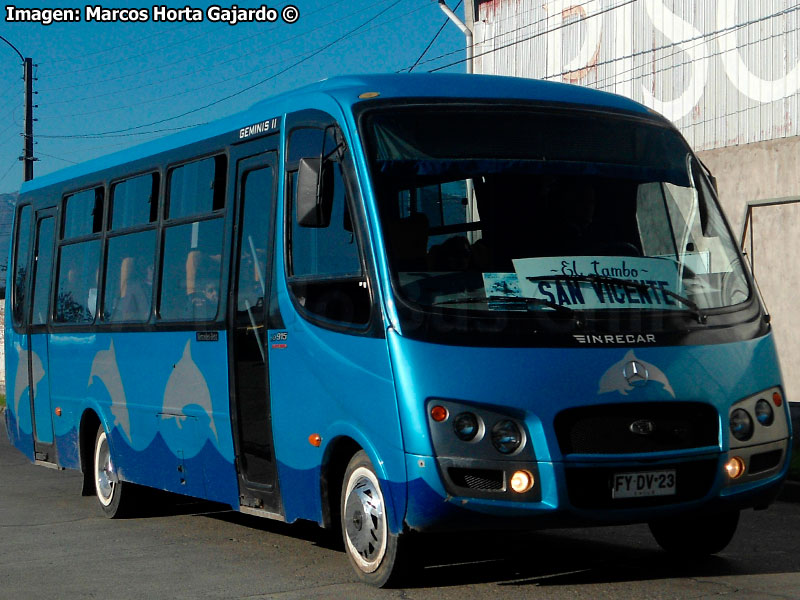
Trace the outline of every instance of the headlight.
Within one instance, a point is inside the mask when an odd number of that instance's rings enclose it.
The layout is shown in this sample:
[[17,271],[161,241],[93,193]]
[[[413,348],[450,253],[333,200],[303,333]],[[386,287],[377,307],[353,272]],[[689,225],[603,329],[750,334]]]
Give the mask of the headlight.
[[456,416],[453,421],[453,428],[456,435],[460,440],[467,442],[475,439],[480,429],[480,424],[476,414],[469,412],[464,412]]
[[730,431],[735,438],[740,441],[745,441],[751,439],[753,432],[753,422],[751,416],[743,409],[735,409],[730,416]]
[[774,420],[774,412],[770,403],[763,399],[759,399],[755,406],[755,416],[759,423],[764,426],[768,426],[772,424]]
[[523,440],[522,433],[518,425],[513,420],[503,420],[498,422],[492,427],[491,436],[492,443],[497,450],[503,454],[511,454],[520,448]]

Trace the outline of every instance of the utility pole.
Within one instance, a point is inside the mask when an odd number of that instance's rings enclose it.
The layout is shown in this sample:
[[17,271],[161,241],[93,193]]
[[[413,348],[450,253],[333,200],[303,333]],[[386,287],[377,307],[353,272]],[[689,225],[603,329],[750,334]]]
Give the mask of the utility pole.
[[24,99],[25,105],[24,132],[24,151],[22,159],[24,164],[24,181],[30,181],[33,177],[33,164],[36,159],[33,155],[33,92],[33,66],[31,58],[24,58],[24,76],[23,76],[25,87]]
[[23,67],[24,93],[25,113],[23,138],[24,136],[23,154],[20,158],[23,163],[23,172],[24,182],[33,179],[33,163],[37,160],[33,155],[33,148],[34,144],[33,135],[33,123],[35,119],[33,117],[33,97],[35,93],[33,90],[33,64],[31,58],[25,58],[19,50],[10,42],[1,35],[0,39],[7,44],[15,51],[22,61]]

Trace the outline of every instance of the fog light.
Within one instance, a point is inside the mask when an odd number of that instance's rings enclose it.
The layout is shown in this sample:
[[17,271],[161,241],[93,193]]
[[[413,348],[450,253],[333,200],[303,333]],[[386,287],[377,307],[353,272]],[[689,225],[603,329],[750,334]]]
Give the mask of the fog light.
[[511,478],[510,484],[513,491],[519,493],[524,493],[530,490],[534,484],[534,476],[528,471],[525,470],[515,471]]
[[445,421],[448,417],[448,412],[446,408],[440,405],[436,405],[431,408],[430,414],[434,421],[439,422]]
[[732,457],[725,465],[725,469],[727,474],[730,479],[736,479],[740,477],[744,474],[745,470],[745,464],[742,458],[738,457]]

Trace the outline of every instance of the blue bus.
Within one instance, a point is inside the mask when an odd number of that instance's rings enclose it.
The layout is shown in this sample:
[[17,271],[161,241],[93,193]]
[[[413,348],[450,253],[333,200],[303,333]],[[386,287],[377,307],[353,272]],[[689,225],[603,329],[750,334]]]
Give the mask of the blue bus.
[[380,586],[398,580],[410,563],[409,541],[424,532],[647,522],[658,544],[670,553],[709,554],[723,550],[734,534],[741,509],[768,507],[786,476],[791,443],[788,410],[769,319],[717,201],[713,178],[672,125],[653,111],[622,97],[562,84],[498,77],[425,74],[335,78],[258,103],[242,113],[35,179],[23,185],[14,217],[6,312],[7,432],[14,445],[36,464],[83,472],[83,493],[94,495],[109,518],[135,511],[141,485],[223,503],[235,510],[291,523],[302,518],[342,532],[346,554],[360,579]]

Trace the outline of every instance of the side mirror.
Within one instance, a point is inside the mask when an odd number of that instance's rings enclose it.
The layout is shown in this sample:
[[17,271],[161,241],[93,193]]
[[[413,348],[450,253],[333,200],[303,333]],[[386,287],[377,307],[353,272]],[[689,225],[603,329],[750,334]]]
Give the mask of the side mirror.
[[297,222],[300,227],[319,228],[329,227],[333,201],[333,179],[332,162],[318,158],[301,158],[299,166],[297,180],[296,213]]

